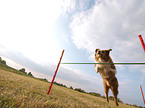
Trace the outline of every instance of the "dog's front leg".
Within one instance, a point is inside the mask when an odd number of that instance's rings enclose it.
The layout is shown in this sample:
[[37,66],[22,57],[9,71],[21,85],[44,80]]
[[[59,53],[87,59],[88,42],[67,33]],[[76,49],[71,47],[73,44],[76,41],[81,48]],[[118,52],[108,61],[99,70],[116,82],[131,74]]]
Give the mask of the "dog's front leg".
[[100,69],[98,65],[96,63],[95,65],[95,71],[98,73]]

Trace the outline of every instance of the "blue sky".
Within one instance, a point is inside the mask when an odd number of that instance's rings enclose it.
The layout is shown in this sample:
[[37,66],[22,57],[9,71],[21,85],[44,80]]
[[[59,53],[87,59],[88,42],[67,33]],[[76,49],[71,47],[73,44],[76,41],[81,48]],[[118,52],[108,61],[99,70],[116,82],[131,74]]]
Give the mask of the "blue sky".
[[[89,0],[42,0],[44,1],[36,0],[27,0],[23,1],[17,0],[6,0],[4,1],[0,1],[0,56],[7,61],[7,64],[18,69],[25,67],[27,72],[31,71],[34,76],[46,78],[50,81],[53,75],[63,49],[65,50],[62,62],[94,62],[94,52],[96,48],[104,49],[108,49],[112,48],[111,56],[114,62],[145,62],[145,57],[138,35],[141,34],[145,40],[145,8],[145,0],[136,0]],[[104,96],[102,80],[99,74],[96,74],[94,70],[94,65],[61,65],[58,72],[57,76],[56,81],[67,85],[68,86],[78,87],[83,89],[89,92],[91,91],[99,93]],[[145,70],[144,66],[132,66],[134,65],[126,66],[122,65],[120,66],[116,66],[117,70],[117,77],[119,81],[119,97],[123,102],[131,104],[143,105],[142,99],[139,87],[140,83],[145,91]],[[112,95],[111,90],[109,95]]]

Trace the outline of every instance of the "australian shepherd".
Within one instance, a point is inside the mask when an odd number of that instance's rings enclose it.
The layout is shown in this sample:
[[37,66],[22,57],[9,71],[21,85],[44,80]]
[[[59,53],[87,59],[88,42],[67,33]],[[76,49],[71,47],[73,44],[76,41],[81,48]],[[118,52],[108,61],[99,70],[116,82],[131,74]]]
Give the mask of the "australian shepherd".
[[99,64],[95,64],[95,71],[100,74],[103,80],[104,89],[106,97],[106,101],[109,102],[108,96],[109,88],[110,88],[114,96],[114,98],[116,106],[118,106],[118,102],[117,98],[118,92],[118,85],[119,87],[117,79],[115,75],[117,73],[116,70],[115,65],[114,65],[112,60],[109,54],[112,49],[104,50],[96,49],[95,52],[95,60],[97,63],[101,63]]

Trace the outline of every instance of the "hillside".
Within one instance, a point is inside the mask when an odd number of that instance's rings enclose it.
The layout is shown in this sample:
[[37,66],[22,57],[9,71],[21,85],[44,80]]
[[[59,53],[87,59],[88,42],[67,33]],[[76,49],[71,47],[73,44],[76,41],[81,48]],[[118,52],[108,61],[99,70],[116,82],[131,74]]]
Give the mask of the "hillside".
[[[21,74],[21,72],[2,64],[0,64],[0,107],[3,108],[11,107],[12,108],[19,107],[26,108],[28,107],[33,108],[37,107],[36,108],[61,108],[86,108],[90,107],[97,108],[114,108],[115,106],[114,101],[110,101],[110,103],[108,104],[105,99],[99,97],[93,96],[89,94],[82,93],[63,87],[58,86],[54,84],[52,88],[51,95],[48,95],[46,94],[49,87],[50,83],[43,81],[41,81],[32,77],[26,76],[28,75]],[[133,108],[135,107],[127,105],[120,103],[118,108]]]

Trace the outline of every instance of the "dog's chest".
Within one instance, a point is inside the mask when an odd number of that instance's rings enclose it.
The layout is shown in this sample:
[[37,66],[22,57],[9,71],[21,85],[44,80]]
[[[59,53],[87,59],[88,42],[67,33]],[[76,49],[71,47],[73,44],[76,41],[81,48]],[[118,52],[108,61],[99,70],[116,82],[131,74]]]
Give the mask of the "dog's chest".
[[99,64],[100,72],[99,70],[100,75],[102,73],[104,75],[108,75],[110,71],[111,67],[111,65],[107,64]]
[[116,69],[113,69],[111,66],[111,64],[97,64],[95,68],[99,70],[98,71],[102,77],[103,78],[107,79],[111,77],[111,76],[116,74]]

